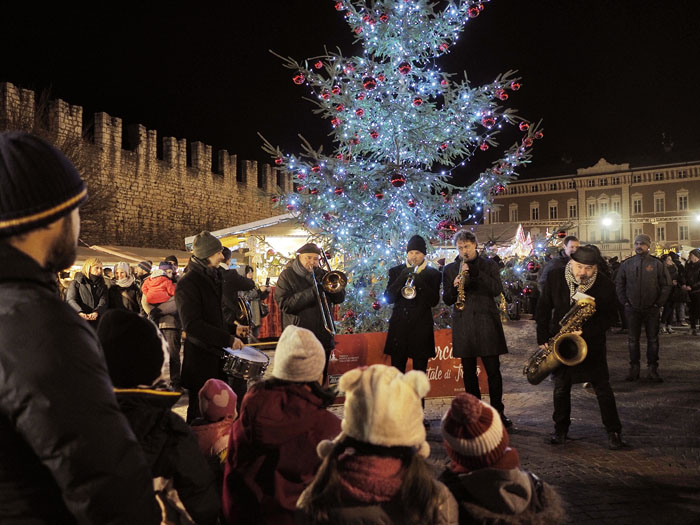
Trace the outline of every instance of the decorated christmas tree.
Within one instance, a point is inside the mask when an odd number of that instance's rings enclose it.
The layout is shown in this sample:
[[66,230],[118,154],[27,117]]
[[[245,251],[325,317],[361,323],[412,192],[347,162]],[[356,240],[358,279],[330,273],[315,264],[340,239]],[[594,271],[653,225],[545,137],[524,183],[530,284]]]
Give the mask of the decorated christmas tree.
[[[334,149],[329,155],[304,140],[301,154],[284,153],[266,142],[266,148],[279,168],[294,174],[295,192],[272,198],[299,216],[298,220],[307,228],[321,232],[318,241],[331,254],[341,253],[349,279],[347,298],[341,309],[341,327],[345,332],[385,330],[390,312],[382,298],[389,268],[405,261],[405,243],[416,233],[435,243],[449,243],[461,220],[480,213],[516,174],[516,168],[529,161],[529,149],[543,133],[503,104],[521,85],[514,72],[507,72],[486,85],[472,87],[465,74],[460,77],[440,71],[439,59],[457,45],[460,32],[485,9],[482,2],[467,0],[438,3],[426,0],[336,0],[335,9],[346,19],[362,48],[362,56],[344,57],[339,50],[299,62],[292,58],[283,59],[294,83],[309,90],[313,102],[332,134]],[[452,185],[452,171],[478,155],[491,154],[497,146],[496,135],[508,126],[518,135],[515,143],[496,158],[468,188]]]

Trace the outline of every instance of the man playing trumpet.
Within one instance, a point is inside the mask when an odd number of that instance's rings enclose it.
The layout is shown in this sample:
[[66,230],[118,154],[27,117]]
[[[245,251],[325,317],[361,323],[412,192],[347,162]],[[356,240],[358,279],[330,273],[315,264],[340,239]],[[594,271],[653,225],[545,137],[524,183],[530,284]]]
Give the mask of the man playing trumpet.
[[395,304],[390,321],[384,353],[391,356],[391,364],[405,374],[407,360],[411,357],[413,370],[426,371],[428,360],[435,356],[435,348],[432,309],[439,302],[441,276],[439,271],[429,265],[426,259],[427,246],[425,240],[420,235],[413,235],[407,245],[407,263],[390,268],[388,283],[384,295],[389,304]]
[[504,426],[511,427],[513,422],[505,416],[502,395],[503,390],[499,356],[508,352],[499,312],[495,300],[503,292],[498,265],[492,260],[478,255],[476,235],[468,231],[462,230],[455,234],[454,243],[458,250],[459,254],[455,261],[445,266],[443,273],[443,299],[446,305],[454,305],[452,321],[453,356],[461,358],[463,368],[465,390],[480,399],[481,395],[477,374],[477,357],[481,357],[488,379],[490,403],[500,414]]
[[596,312],[582,324],[581,336],[587,345],[587,356],[580,364],[573,366],[560,365],[554,372],[553,416],[555,430],[550,439],[550,444],[562,444],[566,442],[570,419],[571,405],[570,394],[572,383],[591,382],[597,398],[603,423],[608,433],[610,450],[616,450],[625,446],[621,439],[621,426],[612,389],[610,385],[606,354],[606,331],[616,316],[615,290],[612,281],[597,270],[598,255],[595,249],[584,245],[571,255],[571,259],[565,266],[552,270],[547,276],[536,311],[537,339],[539,347],[546,350],[548,341],[559,332],[559,323],[579,298],[589,296],[595,298]]

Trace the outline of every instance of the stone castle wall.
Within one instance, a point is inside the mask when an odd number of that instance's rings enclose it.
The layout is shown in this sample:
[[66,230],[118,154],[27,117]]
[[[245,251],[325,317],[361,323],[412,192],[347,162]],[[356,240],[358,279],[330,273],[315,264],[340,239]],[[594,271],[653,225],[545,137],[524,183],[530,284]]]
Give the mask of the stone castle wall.
[[185,237],[206,229],[212,231],[277,215],[282,212],[274,208],[269,195],[277,191],[292,191],[291,175],[279,173],[271,165],[238,159],[224,150],[218,151],[214,160],[212,147],[200,142],[187,143],[186,139],[163,137],[159,152],[157,132],[138,124],[124,127],[122,120],[102,112],[95,114],[91,125],[84,125],[83,108],[58,99],[50,101],[46,110],[37,108],[35,92],[0,82],[0,129],[19,127],[35,121],[36,111],[44,111],[44,126],[51,139],[72,158],[86,179],[92,199],[81,209],[82,223],[81,239],[90,244],[117,245],[183,249]]

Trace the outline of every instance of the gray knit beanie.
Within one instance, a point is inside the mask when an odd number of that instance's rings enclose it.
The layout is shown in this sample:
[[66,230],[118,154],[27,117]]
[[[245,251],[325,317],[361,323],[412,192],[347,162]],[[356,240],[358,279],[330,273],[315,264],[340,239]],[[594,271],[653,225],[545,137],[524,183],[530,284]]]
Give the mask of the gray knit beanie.
[[206,259],[218,252],[222,251],[222,243],[208,231],[203,231],[195,236],[192,246],[194,256],[200,259]]

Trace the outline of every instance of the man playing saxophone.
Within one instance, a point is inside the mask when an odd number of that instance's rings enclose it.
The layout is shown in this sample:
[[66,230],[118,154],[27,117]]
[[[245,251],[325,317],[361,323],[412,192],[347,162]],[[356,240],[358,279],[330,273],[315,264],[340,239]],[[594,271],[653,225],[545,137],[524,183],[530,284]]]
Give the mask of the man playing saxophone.
[[536,311],[537,339],[540,348],[547,348],[547,341],[559,332],[559,322],[579,298],[589,296],[595,299],[595,313],[583,322],[581,335],[587,346],[587,355],[583,362],[574,366],[561,365],[554,371],[553,416],[555,429],[549,440],[551,444],[565,444],[570,424],[571,401],[570,396],[572,383],[591,382],[598,401],[603,424],[608,434],[608,447],[612,450],[618,450],[626,445],[621,438],[621,425],[616,406],[614,395],[610,385],[606,354],[606,331],[614,319],[616,307],[614,286],[608,277],[597,271],[598,254],[591,246],[583,246],[571,255],[571,260],[563,267],[552,270],[547,276]]
[[503,390],[499,356],[508,352],[499,312],[495,300],[503,292],[498,265],[492,260],[478,255],[476,235],[463,229],[454,236],[454,243],[458,250],[459,254],[455,261],[445,266],[443,273],[443,299],[446,305],[454,305],[452,321],[453,356],[461,358],[463,368],[465,390],[480,399],[481,397],[477,374],[477,357],[481,357],[488,379],[490,403],[500,414],[504,426],[511,427],[513,422],[505,416],[502,395]]

